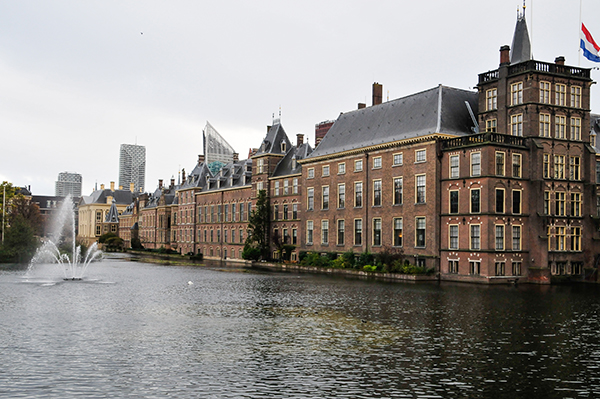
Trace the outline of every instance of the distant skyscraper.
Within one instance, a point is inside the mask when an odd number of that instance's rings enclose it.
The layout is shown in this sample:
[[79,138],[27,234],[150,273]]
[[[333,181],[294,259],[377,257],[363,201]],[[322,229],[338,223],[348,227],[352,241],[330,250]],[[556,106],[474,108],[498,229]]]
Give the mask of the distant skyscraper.
[[226,164],[233,161],[233,155],[235,151],[231,145],[221,136],[211,124],[207,120],[206,126],[203,132],[203,140],[205,160],[206,164],[209,165],[219,163],[219,165]]
[[123,187],[127,191],[130,187],[130,183],[134,183],[134,191],[137,192],[143,191],[145,187],[145,177],[146,151],[144,146],[127,144],[121,144],[120,149],[119,185]]
[[74,197],[81,197],[82,183],[82,178],[81,174],[68,172],[62,172],[58,174],[58,179],[55,183],[55,196],[65,197],[70,194]]

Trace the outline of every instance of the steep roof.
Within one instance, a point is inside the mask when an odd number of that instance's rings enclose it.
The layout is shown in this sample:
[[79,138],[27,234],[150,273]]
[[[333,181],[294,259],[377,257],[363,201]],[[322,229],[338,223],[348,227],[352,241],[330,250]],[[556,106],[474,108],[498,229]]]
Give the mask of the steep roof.
[[108,196],[112,197],[118,205],[125,204],[130,204],[133,200],[133,193],[128,190],[117,190],[113,191],[109,189],[102,189],[98,190],[95,190],[91,195],[87,196],[82,196],[80,203],[85,205],[90,204],[106,203]]
[[301,171],[301,167],[300,163],[294,162],[294,158],[297,162],[298,161],[307,157],[312,151],[312,147],[308,143],[304,143],[299,146],[295,146],[288,150],[287,154],[279,161],[274,171],[272,176],[275,177],[283,176],[300,173]]
[[[288,151],[291,146],[291,144],[283,127],[283,126],[278,122],[269,128],[268,132],[260,146],[256,155],[267,154],[284,154]],[[286,145],[285,146],[285,151],[282,150],[281,144],[283,141]]]
[[119,214],[116,206],[116,202],[117,201],[113,200],[110,208],[105,219],[105,223],[118,223],[119,219]]
[[529,38],[527,26],[524,15],[521,15],[517,20],[511,48],[510,53],[510,60],[511,64],[515,64],[533,59],[531,48],[530,38]]
[[477,115],[478,93],[440,85],[425,91],[370,107],[356,110],[341,114],[320,143],[308,157],[309,159],[334,153],[367,147],[379,144],[438,133],[454,135],[467,135],[473,132],[474,124],[465,101],[469,104],[474,114]]

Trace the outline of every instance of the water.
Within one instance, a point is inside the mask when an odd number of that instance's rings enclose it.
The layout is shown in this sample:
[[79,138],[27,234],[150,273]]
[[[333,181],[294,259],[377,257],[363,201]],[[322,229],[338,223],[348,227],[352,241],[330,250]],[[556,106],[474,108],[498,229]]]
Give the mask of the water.
[[89,277],[81,281],[31,280],[14,271],[0,272],[0,397],[23,398],[35,397],[254,398],[587,398],[600,397],[599,289],[595,286],[516,286],[496,287],[444,284],[396,284],[323,276],[250,272],[232,268],[164,266],[107,258],[90,266]]

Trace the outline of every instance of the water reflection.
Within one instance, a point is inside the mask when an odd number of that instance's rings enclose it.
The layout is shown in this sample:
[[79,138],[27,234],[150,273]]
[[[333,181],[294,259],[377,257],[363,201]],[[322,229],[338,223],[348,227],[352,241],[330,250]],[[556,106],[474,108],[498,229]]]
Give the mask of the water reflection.
[[140,262],[106,261],[94,266],[93,278],[115,284],[21,284],[18,271],[0,273],[0,397],[154,397],[317,398],[415,397],[432,398],[527,398],[594,397],[600,395],[597,371],[600,363],[598,287],[592,286],[519,286],[493,287],[447,284],[400,284],[360,281],[331,276],[255,273],[229,269],[150,265]]

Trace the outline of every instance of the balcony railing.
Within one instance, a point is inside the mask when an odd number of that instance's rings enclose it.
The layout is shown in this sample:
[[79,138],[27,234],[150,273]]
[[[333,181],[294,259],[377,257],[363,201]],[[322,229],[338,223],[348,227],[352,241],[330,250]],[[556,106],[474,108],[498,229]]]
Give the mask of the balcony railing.
[[[587,79],[591,79],[591,74],[590,69],[556,64],[532,60],[508,66],[508,76],[522,73],[528,71],[542,72],[560,75],[567,77],[575,77]],[[479,75],[479,84],[480,84],[499,79],[499,70],[495,70],[480,74]]]
[[465,136],[444,140],[441,143],[442,150],[466,146],[476,145],[488,143],[508,145],[515,146],[526,147],[526,138],[518,136],[515,136],[498,133],[487,132],[483,133]]

